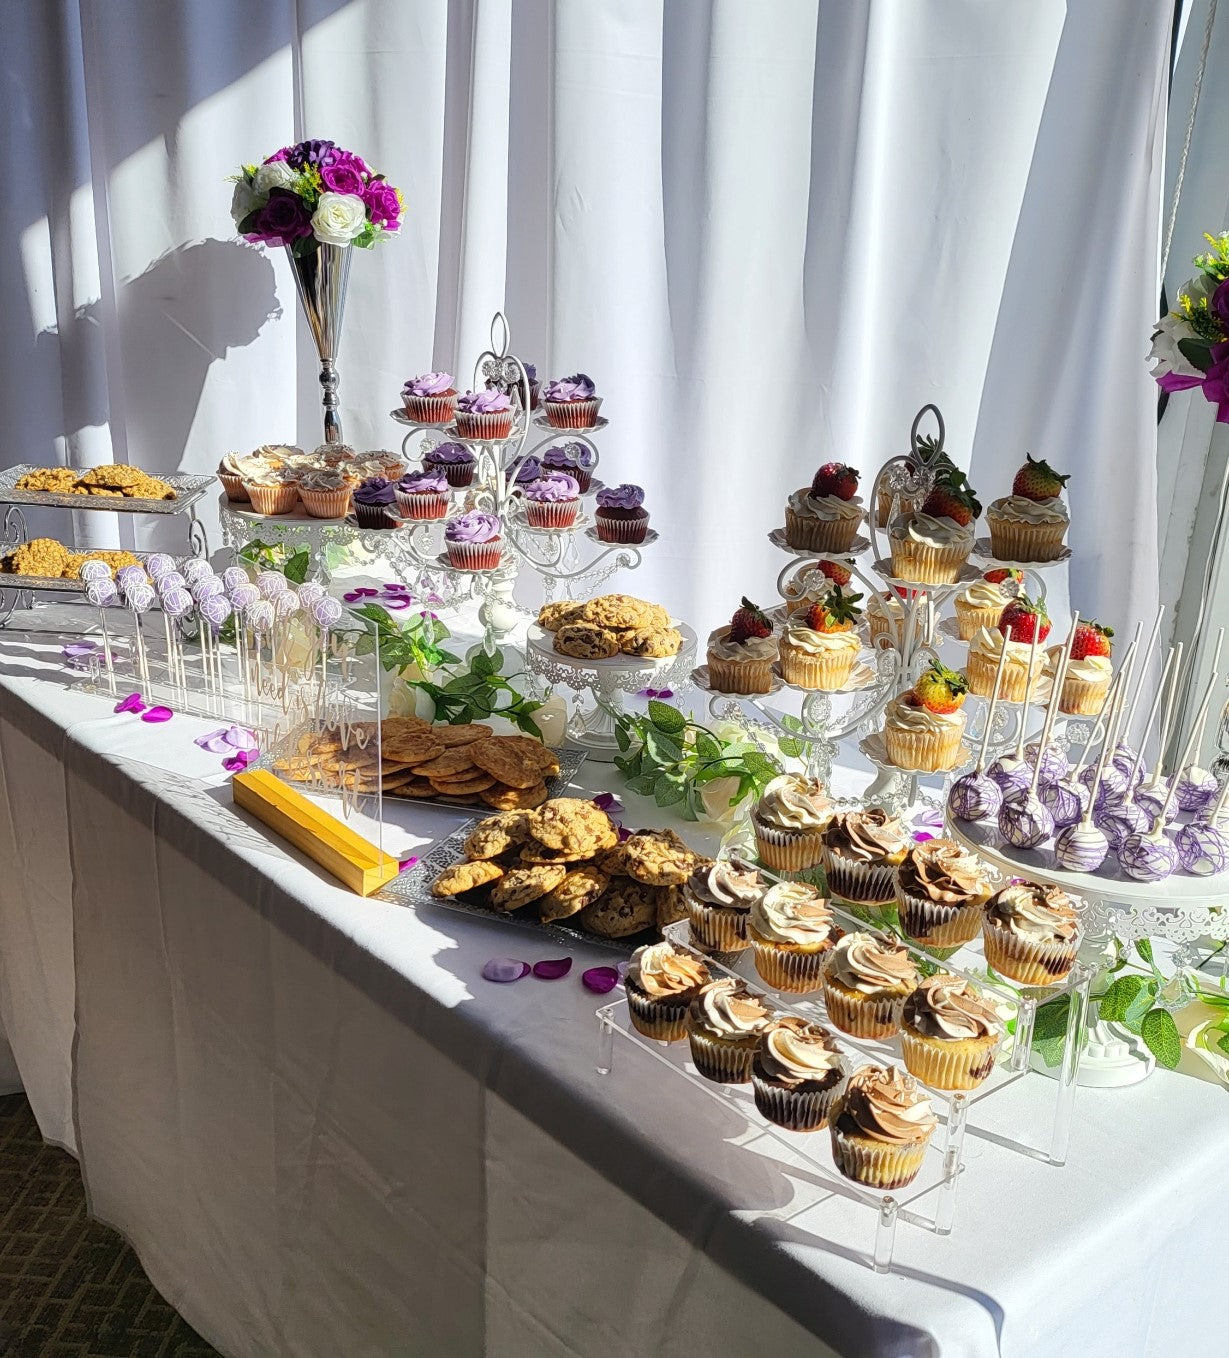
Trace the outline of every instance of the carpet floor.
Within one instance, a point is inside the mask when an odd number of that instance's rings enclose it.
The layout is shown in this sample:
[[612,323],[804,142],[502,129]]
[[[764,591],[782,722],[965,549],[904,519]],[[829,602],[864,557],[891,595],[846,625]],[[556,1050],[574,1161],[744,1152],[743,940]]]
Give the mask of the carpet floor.
[[44,1144],[24,1095],[0,1097],[0,1357],[5,1358],[216,1358],[216,1351],[193,1331],[151,1285],[135,1255],[119,1235],[87,1217],[83,1187],[77,1163],[69,1154]]

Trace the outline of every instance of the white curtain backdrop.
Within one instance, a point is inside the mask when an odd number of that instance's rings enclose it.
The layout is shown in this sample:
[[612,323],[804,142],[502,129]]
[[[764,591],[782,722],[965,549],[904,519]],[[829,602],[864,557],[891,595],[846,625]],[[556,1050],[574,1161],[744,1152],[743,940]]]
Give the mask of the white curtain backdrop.
[[1072,603],[1121,626],[1152,614],[1157,593],[1155,392],[1143,364],[1155,305],[1170,4],[1121,0],[1040,0],[1028,6],[961,0],[536,0],[211,0],[29,0],[6,11],[4,140],[23,187],[0,200],[7,321],[0,338],[9,462],[129,460],[154,470],[210,471],[225,451],[288,437],[312,447],[319,439],[317,368],[284,259],[234,241],[226,175],[300,135],[327,136],[359,151],[406,191],[403,239],[355,259],[340,359],[346,437],[362,447],[393,446],[399,432],[388,416],[406,376],[442,366],[468,379],[493,311],[507,308],[517,351],[549,376],[585,369],[605,396],[604,478],[642,482],[661,539],[629,588],[661,599],[703,631],[723,620],[743,593],[767,599],[782,559],[766,541],[788,495],[830,457],[854,463],[868,484],[881,459],[904,450],[914,411],[932,400],[945,412],[950,449],[987,500],[1003,493],[1027,450],[1072,473]]

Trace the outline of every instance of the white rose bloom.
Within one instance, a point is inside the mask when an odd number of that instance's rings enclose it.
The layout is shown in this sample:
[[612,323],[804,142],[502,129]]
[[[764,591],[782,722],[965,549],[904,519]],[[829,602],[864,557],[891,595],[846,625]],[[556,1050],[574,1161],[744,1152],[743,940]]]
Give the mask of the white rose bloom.
[[292,189],[298,178],[298,174],[286,161],[273,161],[260,166],[254,175],[253,186],[258,194],[268,195],[274,188]]
[[258,208],[264,206],[265,198],[254,191],[242,176],[236,183],[232,197],[231,212],[232,218],[236,227],[253,211]]
[[1178,347],[1180,340],[1198,338],[1195,332],[1183,318],[1168,315],[1159,321],[1153,339],[1148,361],[1156,365],[1150,369],[1153,379],[1169,374],[1185,377],[1201,378],[1203,373],[1184,356]]
[[1229,1085],[1229,1059],[1219,1047],[1219,1040],[1223,1032],[1215,1025],[1219,1018],[1219,1014],[1195,1025],[1188,1034],[1184,1046],[1206,1064],[1218,1080]]
[[731,799],[737,794],[739,779],[732,777],[713,779],[700,788],[700,798],[707,819],[718,824],[730,823],[739,812],[739,805],[730,806]]
[[348,245],[366,226],[366,208],[360,197],[324,191],[312,217],[311,224],[315,237],[322,243],[340,246]]

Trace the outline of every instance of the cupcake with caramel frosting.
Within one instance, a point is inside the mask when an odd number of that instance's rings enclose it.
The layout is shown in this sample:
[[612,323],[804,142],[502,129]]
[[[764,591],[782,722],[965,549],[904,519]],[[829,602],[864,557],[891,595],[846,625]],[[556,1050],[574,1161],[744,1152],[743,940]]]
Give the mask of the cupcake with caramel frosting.
[[757,1109],[770,1122],[793,1131],[815,1131],[825,1126],[831,1104],[843,1086],[847,1067],[832,1034],[820,1025],[793,1015],[774,1020],[763,1030],[752,1063],[752,1081]]
[[701,1075],[717,1083],[748,1083],[751,1078],[751,1065],[761,1034],[772,1018],[774,1013],[764,1000],[750,991],[743,982],[732,977],[724,977],[704,985],[693,998],[687,1011],[686,1029],[694,1064]]
[[802,882],[778,882],[751,905],[746,932],[753,948],[756,971],[771,986],[778,990],[801,993],[819,989],[824,958],[841,935],[827,902],[814,887]]
[[850,1077],[844,1092],[834,1101],[829,1117],[833,1156],[838,1171],[855,1182],[881,1189],[894,1189],[909,1184],[918,1174],[937,1121],[929,1101],[910,1076],[897,1069],[872,1066],[861,1067]]
[[895,869],[904,859],[910,840],[901,822],[877,806],[833,816],[826,830],[824,840],[824,864],[830,892],[841,899],[862,904],[873,904],[892,900],[895,889]]
[[679,1041],[685,1036],[688,1007],[702,986],[710,980],[708,971],[701,959],[664,941],[639,947],[630,960],[625,981],[625,993],[633,1026],[645,1036],[662,1041]]
[[742,952],[749,944],[745,926],[751,906],[768,888],[756,869],[736,859],[703,860],[693,871],[683,889],[692,941],[706,950],[724,953]]
[[924,979],[905,1002],[902,1027],[903,1056],[907,1069],[919,1079],[939,1090],[970,1090],[979,1086],[991,1073],[1004,1028],[993,1006],[964,978],[942,973]]
[[990,894],[989,884],[978,859],[953,840],[944,838],[926,841],[911,848],[896,870],[896,890],[901,926],[909,937],[925,946],[954,947],[976,938],[981,928],[982,909]]
[[751,820],[761,861],[769,868],[778,872],[799,871],[818,865],[822,861],[824,833],[835,809],[821,783],[793,774],[785,774],[771,780],[751,811]]
[[1080,940],[1079,916],[1071,899],[1060,887],[1022,881],[1011,883],[991,897],[986,906],[982,923],[986,960],[996,971],[1022,984],[1033,986],[1049,985],[1066,978],[1074,964]]
[[844,935],[828,955],[823,972],[823,991],[828,1017],[835,1026],[856,1037],[877,1039],[891,1036],[898,1030],[906,1000],[919,983],[918,973],[910,953],[891,936],[859,931]]

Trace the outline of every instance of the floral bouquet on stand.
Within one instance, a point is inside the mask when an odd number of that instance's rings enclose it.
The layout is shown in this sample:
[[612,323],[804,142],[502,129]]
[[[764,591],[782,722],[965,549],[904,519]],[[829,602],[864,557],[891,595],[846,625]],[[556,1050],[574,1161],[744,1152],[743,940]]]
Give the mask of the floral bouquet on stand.
[[1151,374],[1167,394],[1200,386],[1206,399],[1217,407],[1217,421],[1229,423],[1229,231],[1216,236],[1204,235],[1211,250],[1194,258],[1197,274],[1180,289],[1174,310],[1157,323],[1150,354]]
[[320,360],[325,442],[343,442],[339,408],[336,358],[353,246],[368,248],[402,226],[403,204],[400,192],[360,156],[327,140],[313,139],[280,149],[258,165],[244,165],[236,177],[230,212],[238,232],[252,243],[286,247],[299,294]]

